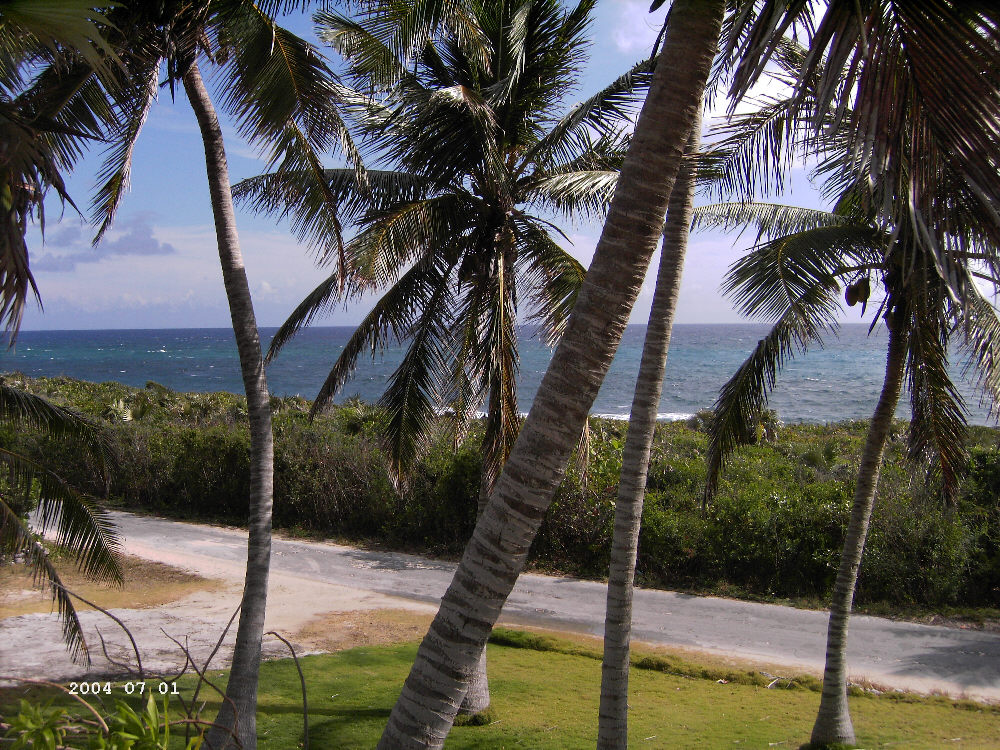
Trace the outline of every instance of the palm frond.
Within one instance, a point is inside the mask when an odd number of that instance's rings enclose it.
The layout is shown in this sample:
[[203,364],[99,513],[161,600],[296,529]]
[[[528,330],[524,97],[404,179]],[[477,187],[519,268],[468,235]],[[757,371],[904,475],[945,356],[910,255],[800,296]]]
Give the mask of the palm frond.
[[390,378],[387,388],[377,403],[384,409],[382,443],[387,454],[390,473],[397,485],[404,481],[413,463],[419,455],[421,444],[426,436],[428,427],[450,386],[452,366],[449,356],[451,335],[452,307],[449,285],[450,268],[437,268],[425,278],[431,292],[424,302],[418,319],[406,332],[410,343],[404,358]]
[[524,162],[545,164],[571,161],[587,150],[593,131],[602,136],[615,136],[634,116],[644,97],[651,80],[655,62],[651,60],[644,60],[635,64],[632,69],[609,84],[603,89],[574,107],[555,123],[547,133],[525,155]]
[[374,210],[363,218],[364,227],[350,243],[347,249],[349,259],[348,282],[352,294],[360,293],[392,283],[406,265],[429,254],[454,255],[457,250],[452,250],[466,232],[469,216],[476,213],[469,208],[477,203],[470,196],[460,193],[448,193],[429,198],[395,204],[382,211]]
[[513,265],[509,257],[498,262],[498,270],[490,279],[489,299],[484,311],[485,329],[481,338],[483,350],[487,357],[483,371],[483,390],[488,393],[485,432],[483,440],[483,479],[491,488],[499,476],[520,429],[520,418],[518,413],[516,388],[518,369],[518,351],[515,324],[516,319],[517,295]]
[[297,239],[313,248],[321,258],[326,257],[335,241],[334,218],[347,225],[358,222],[366,213],[386,210],[394,204],[415,201],[427,196],[427,181],[420,176],[400,171],[365,170],[365,184],[358,183],[356,171],[352,169],[324,169],[320,174],[310,163],[309,168],[300,170],[286,169],[242,180],[233,186],[233,199],[259,213],[290,221],[292,230]]
[[750,200],[759,195],[770,192],[779,193],[784,191],[786,175],[793,165],[798,146],[795,129],[799,121],[791,116],[792,103],[787,100],[771,100],[749,113],[729,118],[723,123],[712,128],[708,136],[712,150],[716,157],[714,182],[705,190],[716,196],[733,196],[740,200]]
[[119,206],[128,189],[134,151],[139,135],[157,95],[160,61],[158,57],[147,61],[144,69],[136,72],[127,91],[117,93],[122,101],[119,124],[110,137],[111,145],[106,151],[98,176],[99,186],[95,194],[91,208],[93,217],[99,226],[93,242],[97,243],[111,227]]
[[404,339],[418,317],[419,312],[431,297],[443,272],[434,258],[425,262],[414,264],[379,300],[354,331],[327,377],[314,401],[310,414],[314,415],[324,410],[354,371],[358,357],[366,350],[371,350],[372,355],[386,346],[390,338],[400,341]]
[[794,94],[795,108],[810,96],[812,126],[818,133],[831,116],[852,182],[877,189],[869,199],[881,222],[915,238],[914,253],[928,255],[955,300],[961,296],[964,276],[946,251],[948,233],[959,224],[955,201],[939,200],[941,181],[966,183],[980,218],[981,228],[997,247],[1000,243],[1000,184],[994,178],[1000,159],[1000,124],[995,115],[1000,103],[1000,8],[994,3],[936,2],[874,3],[830,2],[823,8],[807,2],[784,3],[766,0],[755,17],[748,16],[744,29],[734,36],[744,39],[746,52],[734,78],[733,93],[740,97],[759,76],[776,49],[775,35],[800,20],[812,25],[814,14],[823,13],[811,37],[810,53],[801,69]]
[[[250,143],[271,146],[282,141],[290,124],[294,122],[305,141],[285,139],[285,144],[308,149],[321,155],[341,145],[347,158],[356,168],[360,168],[360,159],[338,111],[334,77],[318,50],[309,43],[275,23],[273,19],[251,5],[241,4],[237,9],[220,13],[213,25],[220,47],[228,52],[220,71],[225,81],[224,107],[237,122],[239,131]],[[279,151],[271,156],[272,165],[279,162]]]
[[3,20],[3,51],[0,69],[6,79],[12,70],[31,57],[35,46],[45,46],[54,52],[82,58],[91,69],[97,71],[106,70],[120,61],[103,33],[107,27],[107,12],[117,4],[108,0],[32,0],[32,2],[5,2],[2,10]]
[[528,296],[532,309],[528,320],[540,326],[545,342],[550,346],[554,346],[560,337],[574,305],[586,272],[580,262],[553,240],[547,232],[525,215],[514,222],[514,234],[519,256],[519,263],[524,265],[524,286],[530,290]]
[[805,352],[810,344],[822,345],[822,333],[836,330],[835,310],[837,301],[828,286],[815,286],[786,306],[784,312],[732,377],[723,385],[713,410],[714,414],[708,426],[707,472],[705,496],[708,500],[714,495],[720,475],[728,459],[739,446],[754,440],[758,420],[767,404],[769,392],[773,389],[778,373],[787,361],[797,354]]
[[0,496],[0,549],[6,555],[22,553],[33,570],[36,583],[43,581],[49,582],[52,596],[57,606],[57,610],[62,622],[62,637],[70,650],[71,657],[76,661],[81,655],[87,665],[91,663],[89,651],[80,621],[72,599],[63,586],[57,571],[49,559],[47,551],[23,521],[10,507]]
[[970,278],[966,286],[967,294],[961,304],[958,327],[961,334],[960,344],[965,356],[965,361],[962,375],[974,382],[989,402],[991,415],[996,416],[1000,407],[1000,318],[995,307],[980,291]]
[[720,229],[727,232],[756,225],[758,231],[756,241],[794,234],[818,228],[844,226],[852,223],[850,219],[829,211],[761,202],[730,202],[705,205],[695,208],[691,231],[702,229]]
[[302,329],[310,325],[314,319],[331,311],[342,296],[343,284],[340,275],[334,272],[309,293],[297,306],[272,337],[264,361],[265,365],[270,363],[291,339]]
[[537,180],[532,187],[534,202],[559,212],[569,217],[580,216],[599,219],[606,213],[618,181],[618,170],[587,170],[553,174]]
[[951,501],[955,501],[959,480],[967,461],[965,448],[966,424],[964,400],[951,379],[948,370],[948,343],[951,328],[942,316],[948,310],[947,297],[938,279],[934,277],[927,281],[913,283],[907,314],[913,317],[912,324],[905,326],[909,333],[907,370],[912,414],[909,433],[909,450],[911,461],[932,455],[942,477],[945,496]]
[[883,236],[873,228],[852,226],[817,227],[760,244],[734,264],[727,273],[722,286],[724,293],[731,297],[741,314],[768,319],[778,319],[785,315],[788,308],[808,299],[815,289],[822,289],[825,297],[832,294],[830,305],[835,305],[838,286],[835,278],[846,261],[861,266],[869,266],[881,262],[885,244]]
[[105,472],[117,466],[117,456],[107,433],[100,425],[89,418],[72,410],[53,404],[47,400],[18,388],[11,387],[0,382],[0,423],[20,428],[36,429],[57,437],[69,439],[82,446],[98,461]]
[[350,61],[352,77],[367,82],[373,90],[385,90],[408,73],[408,69],[387,45],[385,41],[381,39],[361,22],[329,11],[320,11],[313,16],[319,38],[329,45],[346,59]]

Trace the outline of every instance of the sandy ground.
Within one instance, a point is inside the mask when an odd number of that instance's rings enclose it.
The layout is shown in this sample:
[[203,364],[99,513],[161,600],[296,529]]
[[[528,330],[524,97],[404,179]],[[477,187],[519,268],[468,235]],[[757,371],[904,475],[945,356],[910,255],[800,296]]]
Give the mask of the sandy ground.
[[[421,638],[451,578],[454,565],[447,561],[276,537],[274,545],[266,627],[291,640],[299,654]],[[245,561],[246,535],[239,530],[116,513],[129,555],[195,573],[207,580],[202,589],[157,600],[156,592],[163,569],[143,562],[135,573],[145,586],[141,594],[120,599],[112,612],[124,621],[137,640],[146,672],[169,674],[184,668],[186,647],[198,665],[204,665],[240,601]],[[821,673],[826,613],[650,590],[636,590],[633,642],[703,663],[755,669],[782,676]],[[861,616],[852,618],[851,679],[856,683],[993,701],[1000,700],[996,666],[1000,659],[1000,638],[995,634],[896,622]],[[125,672],[123,665],[137,663],[127,637],[116,624],[99,612],[84,612],[81,617],[92,649],[93,666],[72,663],[61,641],[59,619],[50,614],[19,614],[16,591],[0,598],[0,674],[23,679],[67,680]],[[601,641],[606,588],[598,582],[524,574],[507,601],[500,623]],[[235,637],[233,626],[210,665],[213,670],[225,668]],[[264,638],[264,658],[287,657],[286,647],[275,637]],[[108,659],[103,655],[98,629],[107,641]],[[0,592],[6,581],[0,574]]]
[[[275,631],[291,641],[299,654],[353,647],[366,643],[381,643],[420,638],[436,608],[427,604],[272,572],[265,631]],[[207,556],[178,555],[166,550],[128,543],[127,553],[195,573],[206,579],[205,587],[165,604],[138,609],[115,608],[108,610],[125,624],[138,644],[143,668],[149,674],[172,675],[184,668],[186,658],[181,643],[199,666],[204,666],[240,602],[244,570]],[[60,637],[60,620],[51,612],[19,615],[0,620],[0,676],[61,681],[108,675],[123,676],[138,666],[134,651],[124,630],[100,611],[83,611],[80,615],[91,653],[91,665],[72,661]],[[210,666],[214,669],[226,667],[237,629],[234,622]],[[264,636],[264,658],[288,657],[287,647],[273,636]],[[30,591],[4,591],[7,602],[30,597]],[[102,649],[101,636],[105,640],[106,656]]]

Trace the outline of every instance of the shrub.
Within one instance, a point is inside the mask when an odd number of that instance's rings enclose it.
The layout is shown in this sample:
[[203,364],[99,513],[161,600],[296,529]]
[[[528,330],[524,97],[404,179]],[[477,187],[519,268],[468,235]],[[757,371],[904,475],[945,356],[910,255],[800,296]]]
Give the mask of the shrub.
[[[740,449],[726,469],[713,505],[701,511],[706,435],[681,423],[658,424],[651,459],[637,564],[637,579],[646,585],[692,589],[718,588],[779,597],[827,597],[834,581],[867,424],[855,423],[782,426],[773,440]],[[380,411],[354,400],[311,422],[304,398],[275,399],[275,526],[450,555],[460,554],[474,526],[479,491],[482,429],[477,424],[456,448],[442,422],[400,493],[391,485],[376,435]],[[144,389],[55,378],[34,380],[11,376],[26,387],[96,417],[118,402],[132,410],[132,422],[107,422],[122,466],[106,479],[88,457],[58,440],[0,427],[0,447],[43,458],[77,486],[127,506],[151,508],[163,513],[241,522],[247,513],[249,442],[244,398],[228,394],[184,394],[151,383]],[[971,429],[970,463],[957,509],[947,509],[905,462],[904,425],[895,425],[882,473],[856,600],[860,604],[882,601],[930,606],[959,603],[1000,607],[1000,453],[995,430]],[[555,497],[529,555],[534,564],[582,576],[606,577],[626,423],[592,418],[587,472],[572,464]]]

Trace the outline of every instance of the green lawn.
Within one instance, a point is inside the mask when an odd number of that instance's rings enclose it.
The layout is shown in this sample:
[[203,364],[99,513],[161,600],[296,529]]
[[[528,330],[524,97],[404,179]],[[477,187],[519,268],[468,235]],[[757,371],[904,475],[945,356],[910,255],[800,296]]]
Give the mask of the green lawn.
[[[672,675],[648,669],[632,670],[631,748],[795,748],[807,741],[820,695],[809,689],[768,689],[759,686]],[[487,726],[455,727],[446,748],[523,748],[559,750],[595,747],[600,662],[589,656],[492,644],[488,654],[495,721]],[[300,659],[309,690],[311,748],[373,748],[416,652],[415,643],[386,647],[368,647]],[[994,748],[1000,746],[1000,710],[938,699],[860,696],[851,699],[859,742],[866,748]],[[299,678],[291,659],[266,663],[262,666],[258,724],[261,750],[285,750],[302,746],[302,723]],[[209,674],[215,684],[224,685],[223,673]],[[2,696],[9,710],[13,690]],[[181,691],[189,695],[191,683],[183,683]],[[204,715],[210,717],[214,709],[210,703]]]

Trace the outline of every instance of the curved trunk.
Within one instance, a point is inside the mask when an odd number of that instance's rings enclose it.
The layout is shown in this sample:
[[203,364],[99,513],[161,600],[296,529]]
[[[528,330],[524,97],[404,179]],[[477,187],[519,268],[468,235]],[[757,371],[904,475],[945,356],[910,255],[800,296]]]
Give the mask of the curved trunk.
[[882,392],[872,419],[864,448],[855,491],[851,515],[831,603],[823,687],[818,715],[812,732],[811,741],[817,744],[843,743],[853,746],[855,737],[847,700],[847,669],[846,660],[848,625],[860,565],[873,508],[876,488],[889,430],[901,392],[906,354],[906,339],[898,325],[890,326],[886,369]]
[[554,354],[523,427],[428,632],[378,745],[384,749],[440,747],[445,740],[486,640],[524,564],[532,542],[581,433],[583,425],[612,360],[661,233],[668,200],[686,142],[697,113],[716,48],[725,6],[724,0],[677,0],[671,9],[671,20],[652,86],[639,117],[602,234],[566,330]]
[[[256,748],[256,713],[258,676],[269,572],[273,489],[273,444],[270,403],[255,315],[238,239],[222,134],[211,100],[195,63],[183,77],[185,90],[197,117],[205,148],[207,171],[225,289],[230,308],[248,407],[251,447],[251,461],[248,552],[245,585],[234,653],[225,701],[215,723],[235,733],[243,750]],[[213,729],[207,737],[207,746],[215,749],[237,746],[227,731]]]
[[[671,193],[659,267],[629,421],[616,504],[607,597],[598,738],[597,747],[603,750],[628,747],[627,710],[633,589],[640,527],[648,469],[682,270],[691,223],[695,175],[686,163],[680,169]],[[696,118],[687,153],[696,151],[700,133],[700,118]]]

